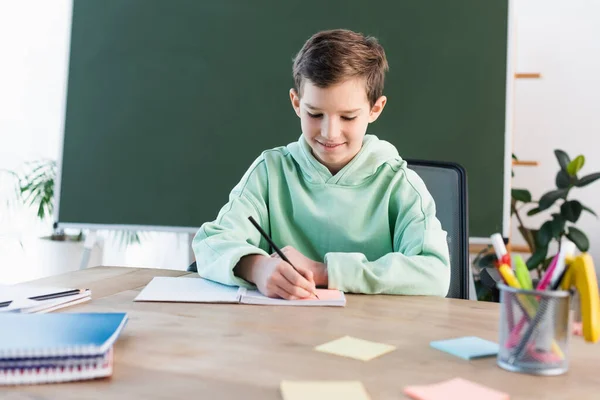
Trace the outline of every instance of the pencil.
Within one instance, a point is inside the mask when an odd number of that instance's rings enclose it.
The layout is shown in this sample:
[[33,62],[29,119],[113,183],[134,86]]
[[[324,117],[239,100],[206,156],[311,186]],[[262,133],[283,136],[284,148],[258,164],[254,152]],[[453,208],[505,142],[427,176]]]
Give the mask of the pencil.
[[[247,217],[255,227],[281,258],[283,260],[292,266],[296,272],[300,273],[296,268],[285,255],[278,247],[264,230],[260,226],[254,219],[252,216]],[[313,291],[313,295],[318,299],[319,299],[318,295]]]

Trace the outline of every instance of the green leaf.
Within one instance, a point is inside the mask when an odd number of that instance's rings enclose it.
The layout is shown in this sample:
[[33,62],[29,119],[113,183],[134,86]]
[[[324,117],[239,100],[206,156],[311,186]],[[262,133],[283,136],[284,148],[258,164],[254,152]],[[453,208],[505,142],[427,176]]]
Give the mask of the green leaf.
[[548,247],[539,247],[526,262],[526,264],[529,270],[535,269],[537,266],[545,260],[548,251]]
[[566,152],[558,149],[554,151],[556,157],[562,170],[567,170],[567,166],[569,165],[570,161],[570,159]]
[[586,186],[587,185],[595,181],[600,178],[600,172],[597,172],[583,177],[575,182],[575,186],[580,187]]
[[583,232],[578,229],[574,227],[569,227],[569,231],[566,236],[570,240],[574,243],[581,252],[587,252],[589,249],[589,241],[587,237]]
[[548,192],[541,197],[539,201],[539,207],[540,211],[546,210],[552,206],[559,198],[564,197],[568,193],[568,189],[559,189]]
[[556,177],[555,181],[556,185],[559,189],[563,189],[568,188],[571,184],[572,177],[565,171],[561,169],[557,174]]
[[554,239],[559,240],[563,233],[565,227],[566,221],[564,217],[559,214],[553,214],[554,218],[553,218],[551,226],[552,228],[552,236]]
[[541,227],[538,232],[536,236],[536,243],[538,247],[547,247],[549,243],[553,237],[553,225],[552,221],[546,221]]
[[582,204],[582,209],[588,212],[597,217],[598,217],[596,213],[594,211],[587,207],[583,205]]
[[516,161],[518,161],[518,160],[517,156],[513,153],[512,154],[512,159]]
[[540,207],[536,207],[531,209],[527,212],[527,216],[532,216],[537,214],[542,211],[538,208]]
[[579,155],[573,160],[568,164],[567,169],[568,174],[572,176],[576,176],[577,172],[579,172],[585,163],[585,158],[583,155]]
[[526,203],[531,202],[532,196],[531,198],[531,194],[528,190],[524,189],[513,189],[512,188],[511,193],[512,198],[518,201],[524,202]]
[[564,202],[561,206],[561,215],[568,221],[575,223],[579,218],[581,214],[583,207],[580,201],[574,200]]

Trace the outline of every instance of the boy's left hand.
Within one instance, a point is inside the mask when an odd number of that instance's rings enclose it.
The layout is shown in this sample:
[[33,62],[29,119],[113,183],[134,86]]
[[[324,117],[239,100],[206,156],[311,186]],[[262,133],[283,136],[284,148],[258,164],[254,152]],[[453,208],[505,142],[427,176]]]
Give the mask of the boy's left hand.
[[[312,260],[305,256],[292,246],[284,246],[281,250],[289,260],[293,266],[300,268],[307,269],[313,272],[313,275],[316,286],[321,287],[328,287],[328,281],[326,264]],[[280,258],[278,254],[275,253],[270,256],[276,258]]]

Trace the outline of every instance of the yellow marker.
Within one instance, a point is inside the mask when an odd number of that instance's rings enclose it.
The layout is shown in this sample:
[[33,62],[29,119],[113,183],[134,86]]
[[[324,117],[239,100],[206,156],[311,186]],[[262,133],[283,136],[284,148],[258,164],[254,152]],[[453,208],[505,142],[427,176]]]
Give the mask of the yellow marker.
[[517,279],[514,275],[511,268],[506,264],[502,264],[498,269],[505,282],[511,287],[518,289],[521,289],[521,285],[519,283]]
[[589,254],[584,253],[571,260],[568,267],[561,284],[562,290],[568,290],[574,286],[580,295],[580,304],[582,320],[583,335],[586,341],[596,343],[600,338],[600,298],[598,288],[598,284],[592,258]]

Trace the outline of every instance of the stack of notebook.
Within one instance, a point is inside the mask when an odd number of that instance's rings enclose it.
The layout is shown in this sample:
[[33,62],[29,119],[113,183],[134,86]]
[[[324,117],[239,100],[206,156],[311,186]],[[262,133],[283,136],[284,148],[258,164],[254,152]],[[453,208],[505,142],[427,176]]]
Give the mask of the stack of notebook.
[[87,289],[79,289],[39,286],[34,286],[27,284],[22,284],[18,285],[0,285],[0,312],[37,313],[44,313],[78,304],[91,300],[91,291]]
[[60,382],[98,378],[112,375],[113,365],[113,345],[127,321],[127,316],[123,313],[99,313],[26,315],[7,313],[0,315],[0,385],[9,385]]

